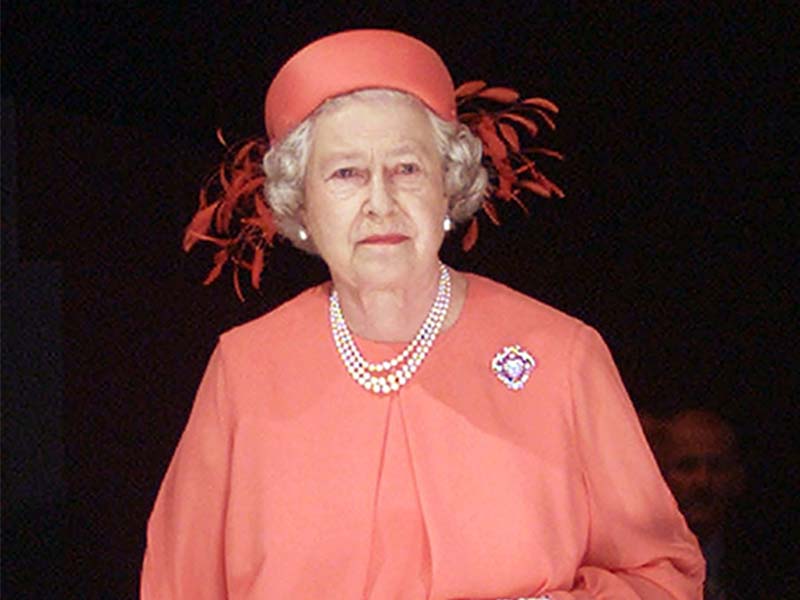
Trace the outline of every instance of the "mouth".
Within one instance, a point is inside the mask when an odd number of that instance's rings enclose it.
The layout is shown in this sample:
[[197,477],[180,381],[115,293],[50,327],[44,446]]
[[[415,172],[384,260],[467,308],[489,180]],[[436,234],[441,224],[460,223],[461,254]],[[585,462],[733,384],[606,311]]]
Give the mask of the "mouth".
[[391,233],[393,234],[385,234],[369,236],[359,241],[359,244],[380,245],[394,245],[402,243],[408,240],[410,238],[405,235]]

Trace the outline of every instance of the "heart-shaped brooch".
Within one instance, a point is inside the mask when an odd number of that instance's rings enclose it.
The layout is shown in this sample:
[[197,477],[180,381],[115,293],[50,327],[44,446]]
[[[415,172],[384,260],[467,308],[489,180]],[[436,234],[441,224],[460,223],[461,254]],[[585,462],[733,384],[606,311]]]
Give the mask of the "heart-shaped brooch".
[[501,382],[505,384],[509,389],[516,390],[522,389],[536,365],[535,359],[519,345],[513,345],[505,347],[494,356],[491,365],[492,370]]

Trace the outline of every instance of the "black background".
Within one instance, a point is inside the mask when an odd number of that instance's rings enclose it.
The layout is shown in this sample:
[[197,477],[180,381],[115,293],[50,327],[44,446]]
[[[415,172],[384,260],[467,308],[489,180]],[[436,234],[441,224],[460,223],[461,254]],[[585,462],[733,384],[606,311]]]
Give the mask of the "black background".
[[545,166],[568,194],[565,200],[537,200],[528,219],[509,209],[502,231],[483,221],[477,248],[463,256],[451,241],[443,252],[453,265],[488,275],[594,324],[608,340],[636,407],[658,414],[697,404],[718,409],[737,426],[748,461],[752,548],[769,559],[764,588],[789,590],[791,557],[797,553],[796,518],[788,506],[797,489],[798,463],[793,447],[798,414],[790,351],[795,346],[793,216],[797,192],[790,179],[797,170],[797,85],[790,8],[745,9],[743,3],[612,3],[574,2],[439,3],[412,7],[250,3],[108,3],[3,2],[3,585],[8,597],[135,598],[146,519],[216,337],[222,330],[261,313],[326,275],[319,261],[279,246],[264,277],[264,292],[249,291],[244,305],[234,297],[228,274],[209,289],[201,286],[209,254],[181,255],[181,231],[195,211],[197,186],[221,156],[214,129],[222,126],[229,140],[261,133],[263,92],[277,69],[296,49],[326,32],[364,26],[396,28],[420,37],[439,50],[457,82],[479,78],[551,98],[561,107],[558,133],[550,141],[568,156],[565,162]]

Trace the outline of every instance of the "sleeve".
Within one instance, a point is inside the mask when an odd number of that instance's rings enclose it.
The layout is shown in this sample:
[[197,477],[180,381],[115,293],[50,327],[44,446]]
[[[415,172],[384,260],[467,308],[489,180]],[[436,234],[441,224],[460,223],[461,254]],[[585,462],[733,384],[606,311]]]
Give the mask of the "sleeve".
[[227,597],[225,581],[224,552],[224,527],[229,484],[229,458],[231,446],[231,417],[225,412],[231,410],[226,400],[224,367],[221,348],[218,344],[211,358],[201,383],[187,424],[164,478],[148,523],[147,542],[140,583],[140,598],[144,600],[223,599]]
[[608,349],[597,332],[582,325],[575,341],[570,364],[570,384],[574,414],[575,441],[583,464],[583,478],[588,498],[590,521],[589,539],[583,562],[577,571],[572,590],[550,593],[553,600],[577,600],[592,599],[701,600],[705,565],[697,541],[689,530],[673,498],[661,476]]

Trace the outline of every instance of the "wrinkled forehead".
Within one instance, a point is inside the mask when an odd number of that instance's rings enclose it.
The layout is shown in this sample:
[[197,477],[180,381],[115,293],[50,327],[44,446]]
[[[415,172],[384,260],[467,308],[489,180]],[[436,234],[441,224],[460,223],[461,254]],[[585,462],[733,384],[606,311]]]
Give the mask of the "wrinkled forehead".
[[382,156],[421,153],[440,159],[433,123],[426,108],[414,99],[400,93],[383,90],[369,90],[339,97],[327,103],[314,114],[311,123],[311,137],[312,155],[319,157],[319,153],[357,156],[361,154],[379,152]]

